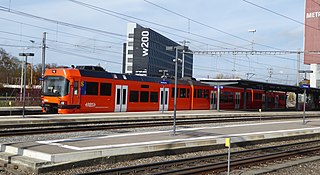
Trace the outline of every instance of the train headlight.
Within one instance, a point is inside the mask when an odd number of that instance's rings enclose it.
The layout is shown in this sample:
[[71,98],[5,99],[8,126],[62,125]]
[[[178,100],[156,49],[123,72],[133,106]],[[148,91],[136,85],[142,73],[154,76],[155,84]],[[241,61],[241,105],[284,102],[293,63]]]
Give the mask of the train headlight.
[[60,104],[62,105],[66,105],[66,102],[65,101],[61,101]]

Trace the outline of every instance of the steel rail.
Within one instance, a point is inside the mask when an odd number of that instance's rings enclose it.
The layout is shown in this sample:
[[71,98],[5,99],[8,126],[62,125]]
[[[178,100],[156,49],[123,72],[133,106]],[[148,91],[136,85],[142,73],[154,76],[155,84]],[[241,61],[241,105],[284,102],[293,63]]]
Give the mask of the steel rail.
[[[17,123],[0,123],[0,132],[2,128],[3,129],[17,128],[36,127],[58,126],[87,125],[91,124],[112,123],[123,123],[136,122],[134,123],[143,122],[172,122],[172,119],[152,119],[154,118],[147,119],[143,119],[129,120],[122,120],[116,119],[112,120],[107,120],[99,118],[95,119],[96,118],[82,120],[70,119],[53,119],[51,118],[47,120],[37,121],[28,122],[28,118],[25,119],[25,121],[20,121]],[[177,120],[183,124],[200,124],[203,122],[217,123],[226,122],[250,121],[263,120],[268,120],[289,119],[294,119],[301,118],[301,115],[281,116],[261,116],[263,117],[255,116],[233,116],[219,117],[203,116],[199,116],[195,115],[195,117],[185,118],[177,118]],[[318,118],[318,116],[308,116],[308,118]],[[7,119],[8,121],[11,119]]]
[[[16,125],[0,125],[1,130],[0,131],[0,137],[17,136],[23,135],[44,134],[49,134],[69,132],[79,132],[92,131],[103,130],[135,128],[157,127],[162,126],[171,126],[173,121],[165,119],[167,120],[157,120],[159,121],[151,120],[145,120],[133,122],[133,121],[114,122],[106,123],[101,123],[101,121],[93,122],[95,121],[84,122],[80,122],[72,123],[74,122],[57,123],[51,124],[53,123],[26,124]],[[178,119],[177,125],[205,124],[212,123],[235,122],[252,121],[256,121],[261,119],[258,117],[232,117],[228,118],[206,118],[184,119]],[[295,118],[297,117],[277,117],[276,119],[286,119]],[[264,117],[263,120],[275,120],[274,117]]]
[[[211,172],[218,173],[216,172],[226,171],[227,167],[226,153],[222,154],[219,154],[197,157],[153,163],[127,167],[111,169],[85,173],[80,175],[87,175],[91,174],[95,175],[100,174],[150,174],[156,175],[185,174],[198,174]],[[234,169],[238,167],[245,166],[272,161],[285,158],[317,151],[320,151],[320,146],[304,146],[306,143],[307,145],[316,143],[320,144],[320,140],[312,140],[314,141],[309,141],[284,145],[272,146],[241,151],[231,153],[233,157],[239,157],[236,159],[232,158],[231,163],[231,168]],[[266,153],[261,155],[252,154],[256,152]],[[299,146],[303,146],[303,150],[301,147],[293,148]]]

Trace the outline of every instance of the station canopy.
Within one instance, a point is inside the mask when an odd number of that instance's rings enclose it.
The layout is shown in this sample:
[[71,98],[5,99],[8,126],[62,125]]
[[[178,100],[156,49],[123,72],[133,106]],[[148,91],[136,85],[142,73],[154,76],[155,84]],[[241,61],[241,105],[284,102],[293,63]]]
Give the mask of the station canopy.
[[[203,83],[208,84],[212,86],[219,86],[217,85],[224,86],[230,86],[242,88],[247,88],[263,90],[268,91],[281,91],[286,92],[303,93],[303,89],[301,87],[297,86],[280,84],[271,83],[255,81],[250,80],[238,79],[197,79]],[[320,95],[320,89],[316,88],[308,88],[307,91],[311,93],[319,93]]]

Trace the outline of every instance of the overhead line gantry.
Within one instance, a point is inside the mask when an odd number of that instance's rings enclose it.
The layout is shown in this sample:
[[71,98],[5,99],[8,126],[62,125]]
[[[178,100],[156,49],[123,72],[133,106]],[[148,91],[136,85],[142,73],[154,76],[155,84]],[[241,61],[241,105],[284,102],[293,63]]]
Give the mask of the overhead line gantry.
[[[283,55],[294,54],[298,54],[305,53],[302,51],[255,51],[257,50],[249,51],[236,51],[238,50],[231,51],[227,51],[221,50],[219,51],[193,51],[190,53],[197,55],[218,55],[216,56],[223,55]],[[318,52],[307,52],[310,53],[320,53]]]

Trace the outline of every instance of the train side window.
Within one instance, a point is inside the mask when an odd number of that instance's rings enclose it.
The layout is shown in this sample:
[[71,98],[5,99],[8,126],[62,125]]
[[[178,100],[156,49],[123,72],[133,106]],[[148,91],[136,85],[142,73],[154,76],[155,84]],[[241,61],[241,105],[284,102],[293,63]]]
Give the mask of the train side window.
[[194,89],[194,98],[197,98],[197,91],[198,90]]
[[220,96],[220,102],[223,103],[227,103],[228,102],[228,98],[226,94],[224,93],[226,92],[222,92]]
[[[251,98],[251,93],[247,92],[246,91],[246,96],[248,102]],[[242,98],[244,96],[242,93]]]
[[186,98],[186,88],[180,88],[180,98]]
[[229,101],[227,102],[233,103],[234,99],[234,94],[232,92],[229,96]]
[[100,95],[103,96],[111,96],[111,94],[112,84],[110,83],[101,83],[100,86]]
[[196,97],[200,98],[203,98],[203,90],[202,89],[198,89],[198,96]]
[[141,88],[149,88],[149,85],[141,85]]
[[204,92],[204,98],[208,98],[209,96],[209,90],[205,89]]
[[147,91],[141,91],[140,94],[140,102],[148,102],[149,100],[149,92]]
[[[172,95],[171,93],[172,97],[173,98],[174,98],[175,88],[172,88]],[[178,91],[179,93],[179,88],[177,88],[177,99],[179,96]]]
[[234,94],[231,92],[221,92],[220,99],[221,103],[233,103],[234,99]]
[[190,96],[190,89],[187,89],[187,98],[191,97]]
[[74,84],[73,94],[76,95],[78,95],[78,81],[75,81]]
[[158,92],[151,92],[150,95],[150,102],[158,102]]
[[140,91],[130,91],[130,100],[128,101],[133,102],[138,102],[139,92]]
[[259,95],[260,94],[254,94],[254,99],[256,100],[260,100]]
[[98,82],[86,82],[86,95],[98,95]]

